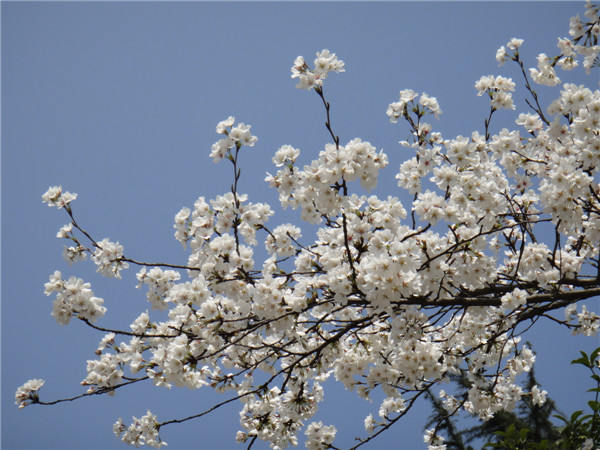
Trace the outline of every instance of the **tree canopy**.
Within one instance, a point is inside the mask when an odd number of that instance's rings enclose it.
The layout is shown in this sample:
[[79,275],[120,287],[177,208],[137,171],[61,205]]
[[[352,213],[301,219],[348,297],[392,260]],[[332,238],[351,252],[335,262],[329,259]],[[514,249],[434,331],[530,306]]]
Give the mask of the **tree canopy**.
[[[62,256],[71,263],[90,258],[101,274],[112,279],[133,268],[152,308],[167,314],[156,320],[143,311],[126,330],[107,329],[98,323],[108,310],[84,280],[55,271],[45,286],[45,293],[54,298],[52,317],[63,326],[75,319],[106,333],[96,351],[97,359],[87,362],[86,392],[76,398],[102,394],[114,395],[117,390],[136,383],[214,390],[231,393],[226,400],[192,416],[163,421],[150,412],[128,424],[119,419],[114,426],[115,436],[132,445],[165,446],[158,432],[168,425],[201,417],[230,402],[242,402],[237,440],[250,447],[259,440],[279,449],[298,444],[298,434],[303,430],[308,448],[335,448],[336,427],[312,419],[324,397],[324,383],[332,378],[367,401],[376,390],[384,393],[377,418],[369,414],[355,448],[376,438],[404,417],[417,401],[428,397],[448,413],[431,424],[424,437],[430,449],[446,449],[442,433],[450,418],[463,410],[486,422],[502,411],[512,411],[524,396],[541,408],[548,394],[536,385],[520,386],[519,376],[531,372],[536,357],[520,337],[544,318],[582,335],[597,335],[600,317],[580,302],[600,295],[600,189],[596,180],[600,164],[600,90],[560,82],[559,70],[593,70],[599,66],[599,6],[587,2],[584,19],[570,18],[570,38],[559,38],[557,55],[539,54],[536,68],[526,69],[518,50],[526,43],[514,37],[496,52],[498,64],[518,64],[523,76],[519,83],[501,76],[485,75],[476,82],[477,93],[490,101],[484,131],[447,139],[429,121],[443,112],[435,97],[405,88],[386,110],[391,123],[406,122],[410,136],[400,144],[411,153],[395,175],[399,185],[414,197],[410,206],[392,195],[381,197],[369,193],[377,184],[379,172],[388,166],[387,154],[360,138],[342,142],[334,127],[335,112],[326,95],[326,85],[346,69],[344,62],[328,49],[318,52],[312,64],[298,56],[290,69],[298,87],[317,95],[331,140],[309,165],[298,165],[299,149],[286,144],[276,151],[267,181],[278,193],[281,206],[299,211],[300,219],[316,229],[314,240],[295,223],[268,226],[275,214],[270,205],[253,201],[237,188],[242,172],[239,156],[258,141],[250,126],[229,117],[216,125],[218,137],[209,154],[215,163],[230,164],[231,190],[213,199],[201,198],[175,215],[175,237],[189,252],[188,264],[150,263],[133,259],[118,242],[94,237],[77,220],[76,195],[57,185],[49,188],[42,201],[67,213],[69,221],[57,235],[68,242]],[[530,109],[518,115],[517,129],[492,133],[490,124],[500,109],[515,109],[513,95],[519,85]],[[17,405],[48,404],[74,399],[43,401],[38,394],[45,381],[34,378],[17,390]],[[439,390],[439,385],[460,376],[467,389],[463,396]],[[535,85],[556,87],[557,97],[549,106],[540,104]],[[257,264],[257,246],[264,245],[269,257]]]

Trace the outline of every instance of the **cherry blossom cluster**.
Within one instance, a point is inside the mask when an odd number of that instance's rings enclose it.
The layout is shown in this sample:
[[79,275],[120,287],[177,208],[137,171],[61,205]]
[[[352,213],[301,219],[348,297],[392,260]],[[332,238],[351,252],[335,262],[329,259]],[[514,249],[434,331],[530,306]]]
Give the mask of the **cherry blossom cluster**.
[[326,143],[325,150],[319,153],[319,157],[301,170],[294,166],[294,162],[300,150],[294,149],[295,156],[285,165],[279,162],[289,150],[289,146],[282,147],[276,154],[274,158],[275,163],[282,167],[275,176],[269,175],[266,179],[270,186],[278,189],[280,201],[283,207],[301,208],[302,214],[302,219],[310,223],[320,223],[322,215],[333,216],[341,212],[344,207],[346,183],[358,180],[363,188],[370,190],[376,187],[378,178],[378,171],[387,166],[388,162],[387,156],[367,142],[363,142],[359,137],[350,141],[344,146]]
[[243,145],[249,146],[253,146],[257,139],[250,131],[251,126],[240,123],[234,127],[235,119],[232,115],[225,120],[220,122],[216,127],[217,133],[226,135],[226,136],[214,144],[210,155],[215,163],[223,158],[235,147],[239,148]]
[[121,278],[120,271],[128,268],[129,266],[127,262],[122,261],[123,253],[123,247],[117,242],[111,242],[107,237],[97,244],[97,248],[92,255],[92,259],[96,264],[98,266],[97,271],[108,277]]
[[575,323],[579,325],[573,328],[573,334],[583,334],[587,336],[596,336],[600,328],[600,316],[591,310],[590,312],[584,304],[581,308],[581,312],[577,312],[577,307],[573,303],[565,308],[564,315],[565,313],[565,320],[569,323]]
[[[550,57],[544,53],[539,54],[537,58],[537,68],[530,68],[529,71],[533,81],[541,85],[554,86],[559,85],[560,81],[554,68],[557,65],[564,70],[568,71],[572,70],[579,65],[578,55],[584,56],[583,65],[588,75],[593,67],[598,67],[598,56],[600,52],[600,45],[598,45],[598,36],[600,32],[600,24],[598,20],[598,5],[586,0],[586,7],[585,17],[589,20],[584,23],[578,14],[570,19],[569,34],[571,38],[559,37],[557,46],[560,51],[559,55]],[[496,52],[496,58],[500,66],[510,59],[518,61],[518,49],[523,43],[522,39],[514,38]]]
[[33,379],[28,381],[22,386],[18,388],[15,395],[16,403],[20,409],[21,409],[30,404],[39,402],[39,396],[38,392],[40,388],[44,385],[45,381],[41,379]]
[[443,436],[436,433],[434,429],[427,429],[424,436],[424,441],[428,446],[428,450],[445,450],[447,446],[443,444],[444,440]]
[[[236,438],[238,442],[245,442],[250,438],[257,437],[261,440],[271,442],[275,448],[285,448],[290,445],[298,446],[297,433],[301,428],[302,420],[310,418],[317,411],[318,403],[323,400],[323,390],[319,383],[315,383],[310,390],[304,391],[304,384],[292,382],[288,391],[283,394],[277,386],[263,394],[244,397],[243,401],[244,406],[240,414],[242,427],[246,430],[237,432]],[[315,423],[306,430],[306,436],[315,441],[312,448],[324,448],[319,446],[322,442],[321,437],[331,443],[335,435],[335,427],[321,427]]]
[[149,271],[144,267],[138,272],[136,276],[139,283],[136,287],[140,288],[144,285],[148,285],[147,298],[153,309],[160,310],[165,310],[168,306],[166,300],[166,298],[171,287],[173,287],[175,281],[180,280],[180,273],[174,270],[164,270],[158,267],[154,267]]
[[[136,276],[153,310],[168,311],[158,316],[143,311],[131,324],[131,332],[107,331],[82,383],[91,392],[114,393],[118,388],[147,379],[158,387],[212,388],[242,403],[237,441],[251,444],[260,439],[276,449],[297,445],[302,429],[308,448],[329,448],[334,445],[335,426],[312,420],[325,396],[325,380],[336,380],[368,402],[379,391],[385,396],[364,418],[365,444],[405,416],[423,392],[434,392],[453,416],[461,410],[487,421],[498,411],[513,409],[524,394],[541,406],[548,394],[537,385],[525,393],[517,378],[532,369],[536,357],[520,335],[539,318],[550,317],[576,334],[597,335],[600,316],[577,302],[599,295],[600,282],[598,278],[600,230],[600,91],[567,83],[558,88],[558,97],[544,109],[530,83],[558,86],[555,66],[570,71],[583,54],[585,69],[595,66],[588,58],[597,51],[598,9],[587,3],[587,23],[571,19],[571,39],[559,38],[559,56],[539,55],[536,68],[526,72],[520,54],[525,41],[513,38],[495,54],[499,64],[512,60],[522,68],[531,109],[516,116],[516,130],[492,130],[492,118],[500,109],[516,109],[512,97],[518,83],[500,76],[487,75],[475,82],[476,93],[490,97],[490,113],[484,123],[485,131],[446,139],[426,119],[442,112],[436,98],[407,89],[386,109],[391,123],[406,122],[411,138],[400,143],[412,151],[395,174],[399,187],[413,195],[412,205],[404,205],[398,196],[372,194],[381,171],[389,164],[387,154],[358,137],[341,144],[330,123],[331,105],[325,99],[323,82],[329,72],[344,72],[344,63],[328,50],[319,51],[312,70],[299,56],[292,67],[292,78],[299,78],[298,88],[316,91],[325,106],[331,142],[309,163],[300,166],[300,149],[283,144],[272,158],[277,171],[265,179],[277,191],[281,207],[299,209],[301,219],[315,226],[314,240],[296,224],[285,223],[267,226],[275,211],[266,203],[254,203],[237,189],[239,152],[258,142],[248,126],[230,117],[217,125],[216,132],[225,136],[213,145],[210,155],[214,162],[227,161],[233,165],[232,191],[208,200],[203,196],[174,215],[175,238],[189,249],[187,265],[159,264],[150,266],[125,257],[123,247],[106,239],[96,242],[75,222],[70,204],[75,196],[53,186],[42,198],[51,206],[65,207],[72,221],[59,230],[58,237],[76,242],[63,253],[69,263],[83,259],[88,252],[103,276],[116,277],[130,264],[142,266]],[[57,271],[46,285],[46,294],[57,293],[52,315],[63,325],[75,316],[89,325],[106,312],[101,300],[93,297],[89,284],[73,277],[66,282]],[[149,413],[126,427],[120,419],[113,430],[128,444],[161,447],[158,430],[167,424]],[[36,393],[44,382],[34,379],[17,390],[16,404],[40,403]],[[436,388],[463,372],[469,383],[468,395],[461,401],[449,389]],[[438,424],[424,434],[429,449],[445,449]],[[269,256],[257,265],[259,246],[263,244]],[[92,249],[86,249],[76,231],[90,239]],[[550,316],[562,308],[565,316]]]
[[[410,89],[406,89],[399,92],[399,101],[391,103],[388,107],[386,113],[390,118],[390,122],[397,123],[400,117],[408,117],[408,113],[412,112],[419,116],[426,114],[434,114],[437,119],[442,112],[436,98],[431,97],[424,93],[420,96],[414,91]],[[414,101],[418,96],[418,102]]]
[[53,303],[52,316],[61,325],[67,325],[73,316],[85,319],[94,322],[104,316],[106,309],[103,305],[103,299],[95,297],[91,289],[90,283],[85,283],[82,279],[71,276],[68,280],[62,280],[62,275],[60,271],[55,271],[50,277],[49,282],[45,284],[45,295],[50,295],[56,292],[56,298]]
[[77,198],[77,194],[73,194],[69,192],[62,190],[62,186],[54,186],[49,188],[47,192],[43,194],[42,198],[43,202],[48,204],[49,207],[56,207],[59,209],[64,207]]
[[318,88],[323,85],[323,81],[330,72],[344,72],[344,62],[338,59],[336,55],[325,49],[317,53],[317,57],[314,61],[314,69],[310,68],[302,56],[297,57],[292,68],[292,78],[298,78],[299,81],[296,87],[300,89],[304,89],[309,90],[313,88]]
[[335,438],[337,431],[335,427],[331,425],[329,426],[325,426],[320,422],[312,422],[307,428],[305,433],[307,437],[306,447],[310,449],[319,450],[330,448]]
[[162,442],[158,434],[157,428],[158,424],[156,417],[148,410],[146,415],[145,415],[140,418],[133,417],[133,422],[128,427],[124,425],[120,418],[114,425],[113,430],[116,436],[126,443],[138,447],[141,445],[146,445],[155,448],[160,448],[167,445],[166,443]]
[[[577,53],[584,56],[583,65],[589,75],[592,67],[598,67],[597,58],[600,53],[600,49],[597,38],[600,33],[600,22],[598,21],[599,11],[598,5],[587,1],[585,16],[588,20],[586,23],[582,22],[578,14],[570,19],[570,26],[569,35],[573,38],[573,42],[566,39],[562,40],[566,49],[563,50],[559,43],[559,47],[563,53],[563,57],[572,57],[571,47]],[[584,44],[578,44],[583,37],[584,39]]]
[[[90,386],[88,393],[94,392],[100,388],[110,388],[119,385],[123,380],[123,370],[121,370],[119,358],[112,354],[106,353],[101,355],[100,360],[88,360],[87,369],[88,374],[81,384],[84,386]],[[114,395],[114,390],[110,389],[106,389],[108,395]]]
[[479,79],[475,85],[477,91],[479,96],[487,93],[491,100],[490,103],[494,109],[515,109],[511,94],[515,89],[515,83],[509,78],[498,76],[489,75]]

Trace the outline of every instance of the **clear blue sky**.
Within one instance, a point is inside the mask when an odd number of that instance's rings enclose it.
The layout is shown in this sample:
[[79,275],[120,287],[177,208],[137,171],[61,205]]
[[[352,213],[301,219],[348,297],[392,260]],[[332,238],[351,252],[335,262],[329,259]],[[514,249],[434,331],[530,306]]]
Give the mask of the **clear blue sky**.
[[[495,51],[513,37],[526,39],[521,54],[531,68],[539,51],[554,55],[557,37],[568,36],[568,18],[583,10],[583,2],[428,3],[309,3],[2,2],[2,448],[123,448],[110,429],[118,417],[142,416],[149,407],[162,421],[194,414],[223,398],[206,391],[163,390],[150,386],[118,391],[116,397],[89,398],[52,407],[29,407],[18,411],[13,403],[16,388],[32,377],[46,379],[41,398],[48,400],[81,394],[86,365],[102,335],[77,322],[61,329],[50,316],[52,299],[43,295],[43,285],[55,269],[90,280],[96,295],[104,299],[109,312],[99,325],[123,329],[147,307],[144,291],[136,290],[135,269],[118,281],[102,279],[89,262],[69,267],[61,258],[63,244],[54,235],[68,221],[65,213],[42,205],[41,195],[52,184],[80,194],[73,206],[77,219],[97,239],[108,237],[123,244],[127,256],[140,260],[185,263],[187,256],[173,236],[173,215],[202,195],[210,198],[229,190],[232,175],[227,164],[214,165],[209,156],[216,123],[230,115],[250,125],[260,141],[242,156],[241,191],[249,193],[252,200],[277,204],[277,194],[263,182],[266,171],[273,171],[271,156],[284,143],[302,149],[304,164],[329,142],[322,105],[315,93],[296,90],[289,69],[295,57],[302,54],[311,62],[315,52],[328,47],[346,62],[346,73],[329,76],[324,92],[332,104],[332,125],[343,143],[357,136],[386,151],[391,163],[380,181],[378,192],[407,197],[395,186],[394,173],[408,154],[396,142],[407,137],[406,126],[390,124],[384,112],[389,103],[397,100],[398,90],[408,88],[437,97],[444,112],[434,127],[448,138],[482,129],[489,102],[476,96],[473,83],[482,75],[499,74],[521,81],[515,66],[497,67]],[[581,370],[567,366],[580,348],[588,350],[599,344],[598,338],[577,339],[548,321],[531,338],[538,353],[537,376],[565,412],[583,407],[587,379]],[[161,434],[171,448],[232,448],[238,424],[238,403],[215,416],[165,428]],[[337,446],[349,447],[357,429],[363,436],[362,420],[379,405],[364,403],[337,386],[329,386],[320,420],[338,426]],[[412,415],[369,448],[423,448],[422,429],[426,408]],[[515,113],[503,111],[491,130],[512,126]],[[563,80],[595,85],[594,77],[562,76]],[[271,220],[274,225],[300,217],[287,212],[284,219]],[[538,89],[548,105],[547,88]]]

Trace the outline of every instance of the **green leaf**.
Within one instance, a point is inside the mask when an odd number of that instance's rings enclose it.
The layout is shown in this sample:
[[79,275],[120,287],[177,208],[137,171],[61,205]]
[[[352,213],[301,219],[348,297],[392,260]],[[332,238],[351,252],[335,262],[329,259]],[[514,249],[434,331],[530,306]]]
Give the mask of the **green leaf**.
[[587,367],[590,367],[590,363],[588,358],[586,354],[584,352],[580,352],[584,355],[582,357],[571,361],[571,364],[579,364],[583,365]]
[[587,402],[591,409],[595,412],[600,410],[600,403],[599,401],[591,400]]
[[525,442],[527,439],[527,435],[529,431],[527,428],[522,428],[524,429],[521,429],[518,435],[518,436],[519,441],[521,441]]
[[600,347],[598,347],[590,354],[590,358],[589,359],[593,362],[597,359],[600,354]]
[[585,413],[581,410],[577,410],[579,411],[575,411],[571,416],[570,422],[576,422],[580,419],[578,418],[584,414]]
[[566,424],[570,423],[569,422],[567,418],[561,415],[556,414],[558,415],[553,415],[553,417],[558,419],[562,421]]

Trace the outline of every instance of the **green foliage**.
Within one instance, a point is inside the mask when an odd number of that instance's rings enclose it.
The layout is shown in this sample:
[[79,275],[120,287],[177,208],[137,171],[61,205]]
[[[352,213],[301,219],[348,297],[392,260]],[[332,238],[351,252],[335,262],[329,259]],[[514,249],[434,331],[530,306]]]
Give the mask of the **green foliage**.
[[517,429],[516,424],[511,424],[506,431],[496,431],[495,434],[499,436],[499,442],[491,442],[484,445],[484,448],[499,448],[505,450],[546,450],[550,448],[547,440],[545,439],[539,442],[532,442],[528,436],[529,430],[526,428]]
[[563,415],[556,415],[555,417],[564,423],[560,428],[561,437],[557,444],[561,448],[581,448],[587,440],[591,439],[593,443],[593,449],[600,445],[600,404],[599,400],[600,388],[600,358],[600,346],[589,355],[580,350],[581,357],[572,361],[571,364],[577,364],[582,365],[590,370],[590,378],[596,383],[596,387],[592,388],[587,391],[594,394],[594,399],[587,402],[588,406],[591,411],[588,413],[582,410],[575,411],[569,418]]

